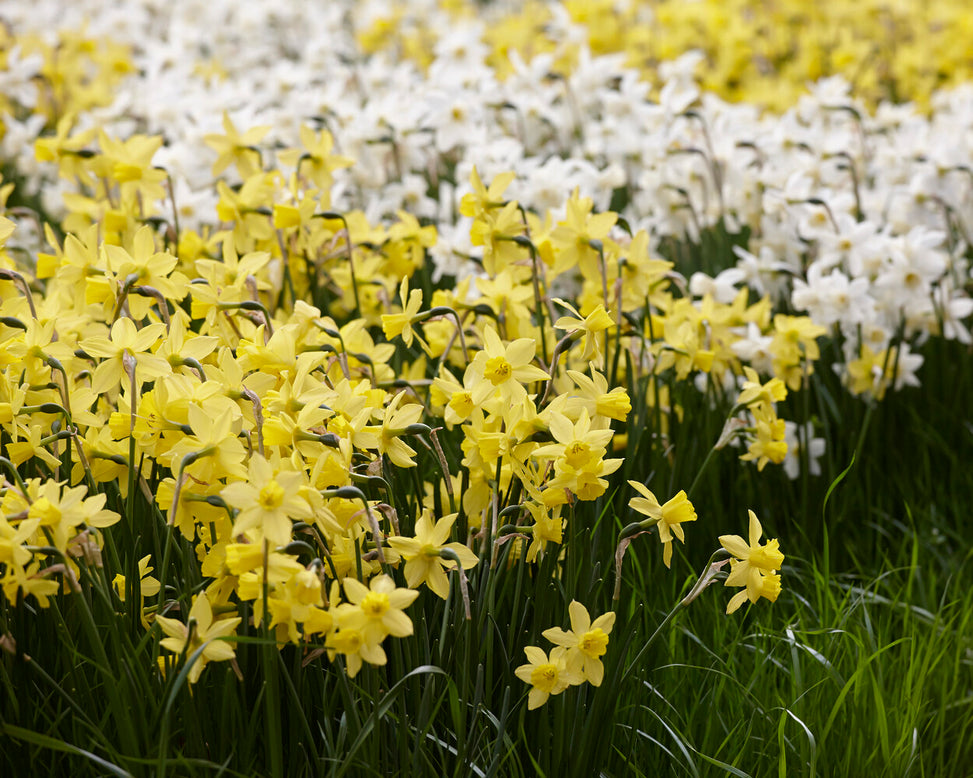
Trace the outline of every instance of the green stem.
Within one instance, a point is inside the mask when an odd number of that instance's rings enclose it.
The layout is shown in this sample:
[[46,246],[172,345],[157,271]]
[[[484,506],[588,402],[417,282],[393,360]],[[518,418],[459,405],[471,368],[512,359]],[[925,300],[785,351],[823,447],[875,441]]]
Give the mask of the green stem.
[[693,493],[700,480],[701,476],[707,468],[716,451],[715,446],[709,450],[692,483],[687,491],[687,499],[691,499]]

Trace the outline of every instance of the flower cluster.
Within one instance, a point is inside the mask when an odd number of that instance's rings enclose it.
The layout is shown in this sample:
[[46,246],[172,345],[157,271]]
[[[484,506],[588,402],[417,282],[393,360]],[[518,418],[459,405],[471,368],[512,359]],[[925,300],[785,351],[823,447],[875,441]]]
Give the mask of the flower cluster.
[[601,658],[606,654],[610,634],[615,621],[615,612],[608,612],[592,621],[586,608],[580,602],[572,601],[569,606],[571,630],[566,631],[556,626],[544,631],[543,636],[555,645],[549,655],[536,645],[524,648],[529,663],[517,667],[515,674],[519,679],[531,685],[528,701],[528,709],[532,710],[544,704],[550,696],[559,694],[569,687],[587,682],[596,687],[600,686],[604,677],[604,666]]
[[[333,205],[364,229],[356,238],[380,246],[384,233],[369,226],[407,212],[425,223],[395,225],[392,232],[414,236],[407,257],[429,248],[440,274],[469,274],[472,254],[490,272],[522,253],[516,209],[508,203],[489,220],[477,220],[476,201],[489,211],[490,192],[465,185],[475,165],[517,202],[543,219],[557,219],[565,191],[593,192],[600,212],[617,200],[624,223],[646,230],[651,251],[722,225],[750,239],[735,247],[738,265],[710,274],[697,269],[688,284],[698,307],[706,294],[728,303],[743,283],[755,294],[785,299],[840,339],[844,355],[841,374],[852,391],[880,397],[883,385],[913,385],[922,358],[914,346],[932,334],[966,341],[973,304],[964,286],[969,273],[964,240],[973,192],[963,171],[967,152],[950,141],[969,127],[968,89],[932,93],[929,118],[910,107],[880,103],[871,114],[860,96],[889,86],[899,96],[961,76],[969,67],[951,43],[935,50],[945,61],[921,67],[899,55],[868,77],[856,69],[856,87],[838,77],[820,79],[807,94],[803,85],[826,74],[804,68],[810,63],[845,62],[876,29],[863,10],[809,17],[785,4],[775,11],[739,3],[717,10],[708,3],[663,3],[658,13],[643,19],[639,4],[534,4],[499,19],[459,13],[452,3],[399,8],[393,15],[381,2],[350,15],[357,39],[336,36],[345,9],[337,2],[310,18],[286,3],[248,14],[247,28],[277,31],[245,46],[221,2],[96,15],[89,29],[113,32],[125,45],[65,38],[56,50],[31,31],[69,25],[90,10],[81,2],[66,15],[57,3],[13,16],[5,65],[10,84],[3,143],[28,191],[40,194],[48,213],[63,215],[78,193],[75,171],[91,182],[104,170],[127,179],[127,196],[160,185],[162,172],[143,165],[147,153],[166,169],[184,250],[198,253],[217,206],[221,218],[237,213],[236,235],[277,240],[260,213],[268,207],[299,249],[325,236],[304,236],[304,223]],[[260,171],[276,152],[281,170],[298,172],[320,195],[268,202]],[[572,208],[555,240],[601,240],[618,220],[599,212],[586,231],[584,209]],[[756,58],[749,42],[754,27],[782,30],[800,24],[804,55],[793,55],[794,38]],[[753,103],[777,103],[753,69],[758,60],[786,90],[784,114],[760,114]],[[874,1],[889,18],[897,53],[912,45],[909,11]],[[936,34],[953,35],[956,5],[942,0],[923,12],[943,22]],[[685,34],[719,30],[718,47],[686,55]],[[895,353],[896,375],[870,381],[872,356]],[[113,147],[109,167],[84,165],[96,136]],[[726,42],[728,18],[749,48],[742,58]],[[720,87],[724,93],[750,102],[733,105],[704,90]],[[750,332],[742,348],[760,352],[762,333]],[[56,92],[61,113],[52,115],[46,92]],[[592,248],[579,248],[579,259],[592,263]],[[35,157],[18,153],[37,138]],[[43,162],[60,161],[58,177]],[[133,125],[149,133],[135,141]],[[221,189],[212,175],[229,176]],[[366,262],[360,279],[373,280]],[[883,61],[873,49],[867,62]]]
[[781,581],[778,573],[785,556],[780,552],[778,540],[772,539],[761,545],[762,527],[755,513],[750,509],[748,542],[735,535],[724,535],[719,538],[722,547],[733,557],[730,561],[731,570],[724,582],[725,586],[744,587],[744,590],[733,596],[727,605],[727,614],[733,613],[747,600],[754,604],[761,596],[774,603],[781,591]]
[[[79,564],[101,566],[101,556],[99,531],[120,521],[119,513],[105,509],[106,496],[100,493],[86,498],[88,488],[84,485],[70,487],[64,481],[35,478],[25,481],[5,482],[0,490],[0,563],[3,567],[0,584],[7,599],[16,603],[20,598],[33,595],[41,607],[46,607],[51,596],[63,589],[56,576],[62,574],[65,587],[78,588]],[[35,446],[52,460],[59,461],[44,447],[52,442],[35,439],[34,443],[24,442],[24,446]]]
[[[109,594],[115,606],[136,600],[145,626],[159,625],[167,651],[198,656],[190,681],[211,661],[229,660],[239,625],[265,628],[279,644],[310,644],[355,675],[364,664],[385,664],[385,641],[413,634],[407,608],[421,595],[469,601],[467,572],[521,565],[557,571],[570,538],[579,536],[585,504],[608,505],[624,479],[639,493],[628,506],[643,516],[631,533],[657,528],[666,567],[696,512],[684,489],[663,503],[627,467],[640,449],[628,439],[652,412],[651,447],[674,457],[687,392],[729,415],[723,439],[745,442],[742,460],[813,472],[822,446],[813,429],[778,417],[778,404],[819,377],[820,341],[832,338],[839,374],[851,392],[879,400],[887,390],[917,383],[921,343],[935,336],[969,343],[970,150],[947,143],[973,125],[968,89],[936,93],[929,116],[883,102],[872,112],[841,78],[820,80],[776,116],[703,90],[736,79],[723,95],[760,101],[758,82],[714,60],[710,72],[675,39],[665,53],[648,48],[635,4],[619,4],[618,15],[534,3],[486,24],[444,6],[434,12],[451,32],[432,41],[406,12],[390,19],[376,6],[352,15],[357,36],[326,45],[342,27],[342,3],[328,4],[310,19],[295,5],[240,11],[247,25],[277,33],[256,46],[239,45],[246,32],[218,22],[226,7],[220,2],[145,8],[120,25],[107,13],[82,36],[31,32],[51,14],[44,2],[0,33],[2,147],[15,179],[0,188],[0,437],[6,474],[0,488],[0,583],[7,601],[33,597],[41,606],[101,561],[102,530],[138,504],[194,569],[192,592],[175,592],[169,558],[137,548]],[[584,679],[598,686],[612,613],[594,622],[573,602],[570,632],[550,629],[551,655],[532,646],[518,675],[532,685],[530,707]],[[727,584],[746,586],[730,603],[777,597],[782,556],[751,513],[750,541],[720,538],[734,558]],[[694,12],[663,3],[656,23],[668,26]],[[666,57],[646,80],[647,62]]]

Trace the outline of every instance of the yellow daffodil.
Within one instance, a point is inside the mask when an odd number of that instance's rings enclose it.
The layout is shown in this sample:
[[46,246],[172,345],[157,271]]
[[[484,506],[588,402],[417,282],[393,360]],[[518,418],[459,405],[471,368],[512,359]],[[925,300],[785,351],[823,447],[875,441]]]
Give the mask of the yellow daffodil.
[[732,597],[727,607],[727,614],[733,613],[747,600],[754,604],[760,597],[765,597],[772,602],[776,601],[781,589],[780,576],[777,572],[783,563],[784,555],[780,552],[778,540],[772,539],[761,545],[762,527],[754,511],[749,509],[749,523],[748,542],[736,535],[725,535],[718,538],[721,544],[734,558],[730,560],[731,572],[724,582],[724,586],[737,586],[746,588]]
[[758,472],[762,470],[768,461],[777,464],[783,462],[788,450],[788,445],[784,438],[786,428],[785,421],[777,417],[772,407],[768,405],[755,407],[752,411],[755,424],[747,452],[740,457],[741,461],[757,461]]
[[591,422],[587,409],[583,409],[576,423],[572,423],[565,415],[555,411],[550,414],[549,429],[556,442],[536,449],[533,453],[535,457],[549,457],[557,460],[573,470],[581,470],[590,463],[603,457],[614,433],[611,429]]
[[188,677],[189,683],[196,683],[206,664],[212,661],[226,661],[234,658],[235,650],[229,642],[217,639],[233,635],[241,620],[238,616],[214,621],[212,608],[205,590],[195,598],[186,623],[168,617],[156,616],[155,620],[167,636],[159,642],[162,647],[176,654],[186,653],[188,657],[201,647],[205,646],[201,654],[191,668]]
[[554,298],[554,301],[568,309],[572,315],[559,318],[554,324],[555,328],[565,330],[568,334],[575,333],[580,333],[582,337],[582,352],[581,359],[586,362],[592,362],[598,368],[602,367],[603,358],[597,336],[615,326],[615,322],[602,304],[598,304],[587,316],[583,317],[572,305],[558,298]]
[[535,356],[536,342],[529,338],[520,338],[505,346],[494,328],[488,325],[484,328],[483,337],[484,348],[475,355],[471,365],[475,365],[475,374],[482,378],[473,391],[474,404],[479,405],[493,394],[494,390],[499,390],[505,402],[512,403],[527,395],[523,383],[549,380],[550,376],[538,367],[531,364]]
[[[150,621],[146,614],[146,610],[143,606],[145,598],[154,596],[159,593],[161,586],[160,581],[149,574],[154,570],[149,564],[152,555],[146,555],[138,561],[138,579],[135,584],[135,593],[139,601],[138,611],[142,625],[146,629],[150,629]],[[126,601],[127,578],[119,572],[112,580],[112,585],[122,603]]]
[[125,356],[134,359],[136,384],[155,379],[172,372],[168,362],[150,351],[165,331],[165,325],[161,323],[148,324],[139,330],[130,318],[123,317],[114,322],[111,328],[110,338],[96,336],[81,340],[79,346],[88,355],[103,359],[96,368],[92,377],[92,390],[101,394],[128,384],[127,372],[124,362]]
[[511,171],[499,174],[492,181],[489,187],[484,186],[475,166],[473,166],[470,178],[473,191],[464,195],[461,200],[459,209],[461,214],[481,221],[492,209],[503,205],[502,197],[504,192],[517,175]]
[[350,605],[340,607],[355,608],[362,616],[362,630],[368,640],[380,642],[387,636],[404,637],[413,634],[413,624],[403,609],[409,606],[419,594],[416,590],[396,587],[394,581],[387,575],[382,574],[372,578],[367,586],[353,578],[344,578],[344,589]]
[[627,392],[623,387],[615,387],[609,391],[608,382],[604,375],[593,369],[591,378],[580,372],[568,369],[567,374],[577,386],[579,394],[572,394],[566,405],[566,413],[571,413],[572,406],[576,414],[578,406],[586,408],[590,416],[598,415],[625,422],[632,408],[631,401]]
[[238,131],[225,110],[223,116],[224,135],[214,133],[205,135],[203,139],[206,144],[218,153],[218,157],[212,168],[212,175],[217,176],[234,163],[242,178],[246,179],[260,170],[259,162],[260,156],[254,147],[259,143],[270,129],[269,126],[252,127],[242,134]]
[[642,484],[629,479],[628,484],[643,496],[630,499],[629,505],[632,509],[655,520],[660,540],[664,545],[663,560],[667,568],[671,566],[673,536],[684,543],[685,541],[682,523],[697,520],[696,512],[683,489],[664,504],[660,504],[655,495]]
[[571,652],[563,646],[558,646],[552,649],[549,657],[540,647],[528,646],[524,649],[529,663],[519,666],[514,673],[519,679],[532,686],[528,699],[528,710],[533,710],[544,704],[550,696],[559,694],[572,685],[580,684],[583,680],[583,659],[580,652]]
[[576,189],[567,202],[565,219],[557,225],[551,236],[552,244],[560,251],[557,256],[554,272],[558,274],[579,265],[583,274],[588,278],[597,278],[601,273],[598,254],[592,245],[604,240],[618,219],[618,214],[611,212],[592,214],[593,202],[590,198],[582,197]]
[[303,473],[276,468],[262,456],[258,454],[251,457],[248,466],[248,479],[228,484],[220,493],[227,504],[239,510],[234,523],[232,532],[234,536],[255,530],[258,538],[266,538],[271,544],[284,545],[290,541],[294,520],[306,520],[314,516],[311,507],[300,493],[300,488],[306,481]]
[[787,388],[779,378],[773,378],[763,384],[760,381],[758,373],[751,367],[745,366],[744,371],[746,379],[735,404],[739,407],[747,407],[757,404],[768,404],[783,401],[787,395]]
[[25,598],[33,594],[41,608],[47,608],[50,603],[49,598],[57,593],[61,588],[61,584],[50,577],[54,571],[50,568],[41,568],[39,559],[26,567],[16,564],[8,564],[4,574],[0,580],[0,587],[8,601],[17,602],[18,593],[22,593]]
[[565,631],[557,626],[542,633],[545,638],[557,645],[565,648],[569,651],[568,663],[572,661],[572,654],[580,655],[582,662],[584,679],[596,687],[601,685],[604,675],[604,668],[601,658],[607,651],[609,636],[615,621],[615,613],[611,612],[601,615],[593,623],[587,610],[580,602],[572,601],[569,606],[571,630]]
[[526,551],[526,560],[530,563],[536,561],[538,554],[544,551],[548,542],[552,542],[560,545],[563,540],[563,531],[565,520],[561,515],[562,505],[556,505],[550,508],[541,502],[531,501],[523,505],[534,520],[531,530],[532,540]]
[[470,231],[470,243],[475,246],[483,246],[483,267],[490,276],[494,276],[515,262],[527,256],[527,249],[513,241],[515,237],[523,235],[525,228],[517,202],[511,201],[495,211],[487,211],[481,218],[474,221]]
[[388,341],[400,336],[407,347],[411,347],[414,335],[412,328],[412,323],[422,307],[422,291],[418,289],[409,290],[408,278],[403,278],[400,287],[400,299],[403,306],[403,312],[394,314],[383,314],[381,318],[383,333]]
[[418,422],[423,413],[423,406],[413,403],[409,403],[400,408],[406,396],[406,392],[398,392],[384,411],[382,427],[372,426],[366,427],[357,437],[363,447],[377,450],[380,454],[385,455],[398,467],[416,467],[414,459],[416,452],[402,438],[409,426]]
[[456,554],[465,570],[469,570],[479,562],[478,558],[468,547],[458,542],[447,542],[457,514],[451,514],[443,517],[434,523],[431,512],[424,510],[415,527],[415,537],[411,538],[394,536],[387,539],[387,544],[400,553],[405,562],[404,572],[408,586],[415,589],[422,582],[439,597],[446,600],[449,590],[449,584],[445,571],[454,569],[456,565],[454,561],[442,558],[440,554],[441,549],[449,549]]
[[305,151],[294,149],[279,152],[278,157],[282,163],[297,169],[299,174],[307,177],[321,192],[329,192],[334,182],[333,172],[338,169],[350,167],[354,162],[351,158],[333,153],[334,138],[326,128],[318,132],[303,124],[299,131],[300,139]]
[[348,677],[355,677],[361,668],[363,660],[373,665],[379,666],[387,664],[387,657],[377,633],[366,633],[365,628],[367,621],[360,609],[346,604],[333,609],[335,630],[328,634],[325,643],[332,660],[336,654],[342,654],[345,658]]

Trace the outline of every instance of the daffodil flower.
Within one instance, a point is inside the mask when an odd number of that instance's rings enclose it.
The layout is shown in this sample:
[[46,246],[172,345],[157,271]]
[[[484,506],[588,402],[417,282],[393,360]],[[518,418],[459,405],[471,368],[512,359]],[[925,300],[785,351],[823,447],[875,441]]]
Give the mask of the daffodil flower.
[[545,638],[557,645],[566,648],[570,654],[576,654],[581,658],[584,678],[594,686],[600,686],[604,676],[604,668],[601,658],[607,651],[609,636],[615,621],[615,613],[611,612],[601,615],[593,623],[587,610],[580,602],[572,601],[569,606],[571,630],[565,631],[557,626],[542,633]]
[[768,461],[779,464],[785,459],[788,449],[788,445],[785,439],[786,426],[785,421],[777,417],[772,407],[768,404],[755,407],[752,411],[754,419],[753,438],[749,444],[747,453],[740,456],[741,461],[757,461],[758,472],[762,470]]
[[254,530],[273,544],[284,545],[290,541],[294,520],[312,519],[313,513],[310,504],[299,494],[300,486],[306,481],[303,473],[275,468],[263,457],[258,454],[251,457],[248,467],[248,479],[231,483],[221,491],[221,496],[230,506],[239,509],[232,531],[234,536]]
[[334,143],[332,134],[324,129],[317,133],[310,127],[302,125],[299,131],[301,142],[305,149],[303,153],[296,148],[280,152],[278,157],[282,163],[297,168],[299,173],[313,182],[316,187],[325,192],[329,192],[334,181],[333,170],[350,167],[354,162],[351,158],[333,153]]
[[787,389],[783,382],[778,378],[772,378],[764,384],[760,382],[758,373],[751,367],[745,366],[744,371],[746,378],[736,404],[737,408],[768,404],[786,399]]
[[749,509],[749,525],[748,542],[736,535],[724,535],[719,538],[721,545],[735,558],[731,560],[731,571],[724,584],[726,586],[747,587],[732,597],[727,608],[727,614],[734,613],[748,598],[753,604],[762,596],[774,603],[781,590],[780,577],[777,573],[783,562],[785,556],[780,552],[778,540],[773,539],[760,546],[762,527],[754,511]]
[[406,588],[397,588],[392,578],[383,574],[372,578],[367,586],[353,578],[344,578],[344,589],[350,604],[339,607],[355,609],[361,614],[362,626],[360,627],[368,640],[375,642],[379,642],[389,635],[396,637],[404,637],[413,634],[413,624],[403,609],[409,606],[418,596],[418,590]]
[[479,560],[471,550],[459,542],[447,542],[456,514],[447,515],[433,523],[431,512],[427,510],[423,512],[415,527],[415,538],[390,537],[385,541],[406,560],[404,571],[408,587],[414,588],[423,583],[439,597],[446,600],[449,590],[449,584],[445,571],[456,568],[455,562],[441,557],[440,550],[449,549],[456,553],[465,571],[476,565]]
[[631,401],[626,390],[621,387],[615,387],[609,391],[607,379],[599,372],[593,370],[591,377],[575,370],[567,370],[567,375],[575,382],[581,396],[571,396],[568,401],[568,407],[587,407],[590,416],[599,415],[621,421],[625,421],[632,408]]
[[484,329],[483,337],[484,349],[475,355],[471,364],[476,366],[476,375],[482,378],[473,390],[473,403],[478,406],[493,394],[494,390],[499,390],[505,402],[519,401],[527,393],[522,383],[549,380],[550,376],[538,367],[531,364],[535,356],[536,342],[530,338],[520,338],[505,346],[497,333],[490,325]]
[[423,412],[423,406],[412,402],[400,408],[406,392],[398,392],[384,411],[383,426],[367,426],[358,434],[358,440],[361,446],[378,450],[379,454],[387,455],[390,461],[399,467],[407,468],[416,466],[414,459],[417,452],[402,440],[409,426],[418,422]]
[[555,328],[565,330],[568,334],[575,333],[582,333],[582,352],[581,359],[587,362],[593,362],[597,368],[602,366],[603,358],[598,342],[597,335],[615,326],[610,314],[602,304],[598,304],[585,318],[570,304],[559,298],[553,300],[567,309],[574,315],[559,318],[554,324]]
[[267,126],[253,127],[241,134],[230,119],[228,113],[224,111],[222,123],[225,135],[213,133],[205,135],[203,139],[205,144],[217,152],[219,156],[213,166],[212,171],[213,176],[217,176],[232,164],[236,164],[241,177],[245,179],[259,172],[259,154],[252,148],[260,142],[271,128]]
[[475,165],[472,170],[470,180],[473,191],[464,195],[460,203],[460,214],[480,220],[484,219],[491,209],[503,204],[502,197],[505,190],[515,178],[516,174],[511,171],[501,173],[494,178],[488,188],[482,183]]
[[382,314],[381,319],[384,336],[390,341],[397,336],[400,336],[407,347],[411,347],[414,337],[414,333],[412,329],[412,323],[422,307],[422,290],[415,289],[410,292],[408,278],[403,278],[400,287],[400,297],[403,307],[403,312],[394,314]]
[[168,617],[156,616],[155,620],[160,626],[167,637],[159,642],[162,647],[177,654],[185,653],[189,656],[202,646],[206,646],[190,670],[188,677],[189,683],[196,683],[206,664],[211,661],[226,661],[234,658],[235,650],[229,642],[217,640],[234,634],[241,620],[238,616],[214,621],[212,608],[206,593],[202,592],[195,599],[189,614],[188,624]]
[[629,506],[634,510],[656,521],[660,541],[664,544],[663,561],[667,567],[671,567],[672,547],[673,536],[685,543],[682,523],[696,520],[697,516],[693,505],[688,499],[685,491],[681,490],[672,498],[664,504],[660,504],[655,495],[642,484],[629,479],[628,484],[643,496],[631,499]]
[[550,651],[550,658],[540,647],[528,646],[524,649],[529,663],[519,666],[514,673],[519,679],[532,686],[528,699],[528,710],[533,710],[544,704],[550,696],[559,694],[572,685],[580,684],[583,680],[581,654],[573,653],[563,646],[557,646]]
[[125,377],[126,370],[123,361],[126,356],[133,358],[136,366],[136,383],[153,380],[172,372],[168,361],[150,351],[165,331],[165,325],[161,323],[150,324],[138,329],[129,317],[121,317],[111,327],[110,338],[96,336],[81,340],[79,345],[88,355],[104,359],[96,368],[92,377],[92,389],[100,395],[128,383]]

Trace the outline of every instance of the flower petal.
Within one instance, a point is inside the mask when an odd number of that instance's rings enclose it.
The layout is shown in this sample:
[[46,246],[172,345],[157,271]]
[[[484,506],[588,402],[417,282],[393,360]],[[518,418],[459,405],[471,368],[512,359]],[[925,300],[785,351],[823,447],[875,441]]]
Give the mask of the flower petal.
[[587,610],[580,602],[573,600],[569,605],[569,613],[572,630],[578,635],[582,635],[590,629],[591,623],[590,616]]

